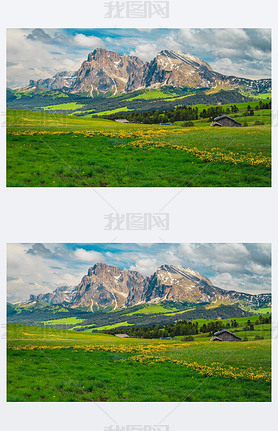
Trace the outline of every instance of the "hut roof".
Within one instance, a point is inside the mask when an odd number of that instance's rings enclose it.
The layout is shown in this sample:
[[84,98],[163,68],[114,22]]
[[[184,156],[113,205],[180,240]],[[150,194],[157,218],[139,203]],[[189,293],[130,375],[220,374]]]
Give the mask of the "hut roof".
[[116,337],[127,338],[129,338],[129,335],[127,334],[115,334]]
[[241,123],[240,123],[233,118],[227,115],[222,115],[217,117],[216,118],[215,116],[214,121],[217,122],[222,119],[227,118],[231,120],[236,123],[241,125]]
[[128,123],[130,122],[126,119],[115,119],[116,122],[123,123]]
[[214,336],[218,338],[217,336],[222,334],[224,333],[228,333],[232,335],[236,338],[241,339],[241,338],[236,335],[232,332],[227,330],[228,329],[223,329],[214,333]]

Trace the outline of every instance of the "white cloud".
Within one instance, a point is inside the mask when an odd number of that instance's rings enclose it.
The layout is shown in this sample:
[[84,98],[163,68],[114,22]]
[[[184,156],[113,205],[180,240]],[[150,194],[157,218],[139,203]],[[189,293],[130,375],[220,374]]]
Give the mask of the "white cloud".
[[211,64],[215,70],[226,74],[253,78],[270,77],[271,71],[271,35],[269,29],[231,29],[143,29],[139,32],[135,29],[115,29],[113,35],[109,30],[101,36],[87,35],[78,31],[72,34],[66,33],[60,29],[28,29],[8,29],[7,34],[7,57],[8,61],[7,72],[8,85],[26,85],[30,79],[35,79],[50,77],[59,71],[68,70],[77,70],[85,59],[89,51],[99,47],[103,47],[123,53],[135,55],[145,61],[149,61],[160,51],[164,49],[178,50],[185,53],[190,52]]
[[268,291],[271,289],[271,249],[270,244],[244,244],[232,243],[230,244],[181,244],[178,248],[178,255],[182,257],[184,263],[192,267],[210,278],[217,286],[230,290],[236,290],[249,292]]
[[39,40],[27,39],[29,31],[20,29],[9,29],[7,32],[7,84],[13,86],[27,85],[30,79],[38,79],[51,77],[58,72],[67,70],[69,71],[78,69],[85,58],[79,54],[69,55],[65,50],[63,46],[55,46],[44,43]]
[[100,253],[96,251],[90,250],[92,251],[88,251],[84,249],[80,248],[81,249],[76,249],[73,254],[76,259],[80,261],[86,262],[90,262],[93,264],[97,263],[98,262],[103,262],[105,259],[105,257]]
[[46,293],[52,291],[58,286],[67,285],[74,286],[78,284],[85,271],[78,268],[73,268],[65,262],[61,261],[57,262],[51,255],[48,257],[37,254],[26,253],[30,246],[27,244],[9,244],[7,248],[7,273],[8,277],[7,286],[7,295],[9,301],[26,300],[31,293],[34,294]]
[[10,68],[13,69],[24,69],[24,65],[23,67],[22,63],[18,63],[18,64],[11,65]]
[[154,259],[139,259],[137,260],[135,265],[131,265],[130,269],[133,270],[137,271],[143,275],[146,276],[148,276],[152,274],[157,270],[158,266],[157,260],[153,258]]
[[180,29],[178,40],[182,51],[186,50],[202,58],[212,58],[209,62],[215,71],[225,74],[257,79],[256,78],[270,77],[270,64],[271,60],[270,39],[271,37],[269,29],[244,29],[231,28],[227,29]]
[[81,33],[74,35],[72,39],[74,45],[75,45],[83,47],[87,47],[91,49],[89,50],[92,50],[98,47],[102,47],[106,44],[104,42],[101,38],[94,36],[87,36]]
[[8,300],[12,301],[28,299],[29,295],[49,292],[62,285],[74,286],[78,284],[88,268],[98,262],[103,262],[123,268],[136,270],[145,276],[150,276],[163,264],[169,264],[192,268],[207,276],[216,285],[228,290],[235,290],[254,293],[266,292],[271,290],[271,244],[241,244],[235,243],[233,244],[158,244],[152,245],[146,244],[142,247],[138,245],[118,244],[109,248],[109,243],[102,248],[98,246],[97,251],[93,249],[87,250],[81,247],[75,248],[61,244],[9,244],[7,252],[8,258]]
[[216,243],[214,244],[182,244],[179,246],[179,250],[182,256],[191,259],[196,260],[209,261],[213,264],[218,265],[223,262],[226,263],[236,263],[240,262],[243,258],[249,255],[249,252],[244,244],[240,244],[234,243],[228,244]]
[[138,57],[142,60],[145,61],[149,61],[153,59],[157,54],[159,50],[156,44],[143,43],[145,44],[140,44],[136,46],[135,50],[131,50],[129,54],[130,55],[134,55]]
[[262,293],[267,293],[271,291],[271,280],[266,278],[262,276],[247,276],[243,274],[241,275],[233,275],[223,272],[225,273],[220,273],[210,278],[214,285],[222,288],[226,290],[233,290],[237,291],[257,294]]

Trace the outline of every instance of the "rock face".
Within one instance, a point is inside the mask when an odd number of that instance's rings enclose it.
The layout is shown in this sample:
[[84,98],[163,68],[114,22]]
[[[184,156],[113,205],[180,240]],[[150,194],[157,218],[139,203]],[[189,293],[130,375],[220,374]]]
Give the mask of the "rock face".
[[43,301],[52,304],[71,303],[76,294],[76,287],[75,287],[61,286],[63,287],[59,287],[52,292],[51,293],[36,295],[30,295],[30,300],[32,301],[36,300],[37,301]]
[[216,88],[234,89],[240,87],[252,91],[271,91],[271,79],[253,80],[220,74],[214,71],[208,63],[191,54],[185,54],[171,50],[163,50],[151,61],[145,63],[136,56],[122,55],[102,48],[98,48],[90,53],[77,72],[64,72],[58,73],[52,78],[30,82],[30,87],[35,85],[53,89],[65,89],[73,93],[85,93],[93,96],[97,94],[118,94],[146,88],[159,88],[163,86],[200,88]]
[[135,271],[124,270],[111,266],[102,263],[98,263],[89,269],[87,275],[83,277],[77,288],[76,296],[71,306],[88,306],[93,310],[93,306],[102,307],[112,306],[114,309],[124,307],[129,300],[128,298],[131,290],[142,290],[144,283],[144,277],[139,273]]
[[145,71],[143,79],[143,85],[146,87],[158,87],[166,85],[170,86],[181,87],[187,86],[196,88],[209,87],[210,81],[205,78],[211,76],[212,69],[208,64],[197,57],[190,54],[183,54],[179,52],[164,50],[159,53],[148,65]]
[[148,65],[145,69],[142,84],[143,88],[152,87],[170,86],[179,87],[204,88],[225,88],[233,89],[241,86],[252,91],[265,91],[271,88],[271,79],[253,80],[231,76],[227,76],[214,71],[208,63],[189,53],[185,54],[171,50],[164,50],[159,53]]
[[76,79],[77,72],[68,72],[64,71],[56,74],[52,78],[48,78],[44,80],[33,81],[33,80],[30,81],[30,85],[33,86],[34,84],[38,86],[42,86],[48,89],[55,90],[63,88],[67,88],[67,89],[71,88]]
[[87,61],[84,61],[77,73],[76,79],[72,87],[72,92],[91,92],[104,93],[111,91],[115,94],[126,91],[127,88],[131,88],[140,85],[140,77],[144,64],[138,57],[134,56],[121,55],[115,52],[99,48],[90,53],[89,53]]
[[207,288],[213,289],[211,281],[204,276],[195,271],[190,268],[184,269],[180,267],[172,265],[162,265],[148,280],[144,294],[146,302],[152,301],[153,302],[157,302],[164,300],[179,302],[211,302],[209,297],[203,291]]
[[189,268],[185,269],[181,267],[172,265],[162,265],[151,277],[143,277],[139,272],[131,270],[125,270],[102,263],[98,263],[90,268],[77,287],[73,288],[62,287],[57,289],[52,293],[37,296],[31,295],[30,300],[41,300],[53,304],[66,302],[70,307],[85,307],[90,310],[112,307],[114,309],[124,308],[144,303],[156,303],[164,301],[200,303],[234,304],[239,302],[256,307],[271,305],[271,294],[254,295],[233,291],[228,291],[215,286],[207,277]]
[[144,298],[144,302],[159,302],[165,300],[177,302],[208,303],[223,303],[232,304],[241,301],[247,304],[255,306],[262,304],[271,303],[271,294],[254,295],[233,291],[228,291],[215,286],[207,277],[189,268],[185,269],[181,267],[172,265],[162,265],[152,276],[147,279],[145,290],[143,294]]

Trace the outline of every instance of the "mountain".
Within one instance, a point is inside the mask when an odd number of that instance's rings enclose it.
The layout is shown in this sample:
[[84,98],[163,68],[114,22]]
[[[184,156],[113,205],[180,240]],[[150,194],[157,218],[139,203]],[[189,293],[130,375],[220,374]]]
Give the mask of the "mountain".
[[113,90],[113,94],[115,94],[127,91],[140,85],[142,72],[144,68],[144,64],[138,57],[134,56],[121,55],[115,52],[100,48],[95,50],[88,55],[87,61],[84,61],[77,72],[76,79],[71,88],[72,92],[89,92],[91,96],[94,91],[98,93],[106,93]]
[[201,304],[224,304],[228,305],[239,304],[253,308],[267,307],[271,306],[271,294],[264,294],[254,295],[230,290],[230,291],[217,287],[205,276],[190,268],[185,269],[174,265],[162,265],[151,277],[143,277],[139,272],[131,270],[125,270],[102,263],[98,263],[91,267],[76,288],[68,288],[64,287],[56,289],[52,294],[38,295],[30,295],[30,301],[44,301],[50,304],[66,303],[71,308],[84,307],[91,311],[98,309],[122,309],[142,304],[154,304],[163,302]]
[[183,54],[179,52],[164,50],[159,53],[148,65],[145,69],[142,83],[144,87],[159,87],[167,85],[168,86],[182,87],[187,86],[196,88],[209,87],[210,81],[204,77],[207,73],[208,78],[213,72],[213,71],[209,64],[190,54]]
[[86,94],[91,96],[108,94],[113,95],[132,92],[136,90],[167,87],[173,87],[180,88],[185,87],[192,88],[242,89],[252,93],[267,92],[271,91],[271,79],[254,80],[224,75],[214,71],[208,63],[189,53],[185,54],[171,50],[163,50],[150,62],[144,62],[136,56],[124,55],[101,48],[98,48],[89,53],[87,60],[82,63],[78,71],[57,73],[53,78],[41,79],[37,81],[31,80],[28,88],[43,87],[52,90],[63,89],[73,94],[78,93]]
[[77,292],[72,304],[73,307],[82,306],[89,306],[92,310],[94,305],[101,308],[111,306],[115,309],[125,307],[130,303],[135,301],[130,300],[130,295],[134,291],[142,291],[144,286],[144,278],[138,271],[123,270],[103,263],[99,263],[88,269],[88,274],[83,277],[77,288]]
[[48,89],[55,90],[63,88],[71,88],[75,81],[77,76],[77,72],[69,72],[65,71],[55,74],[52,78],[48,78],[44,80],[42,79],[35,81],[31,80],[29,85],[34,87],[35,86],[44,87]]
[[261,305],[268,306],[271,301],[271,294],[265,294],[255,295],[234,291],[228,291],[215,286],[207,277],[189,268],[185,269],[178,266],[170,265],[162,265],[148,280],[146,291],[144,293],[146,301],[159,302],[165,300],[170,300],[176,302],[205,303],[221,303],[232,304],[242,302],[259,308]]
[[30,295],[30,301],[43,301],[48,303],[49,304],[53,304],[71,303],[74,298],[75,297],[77,288],[75,287],[62,286],[55,289],[53,292],[45,294],[34,295]]
[[253,91],[260,91],[265,90],[269,91],[271,86],[271,79],[252,80],[233,76],[228,76],[215,72],[209,64],[195,56],[189,53],[185,54],[171,50],[163,50],[148,64],[143,80],[143,85],[145,88],[150,87],[160,87],[165,85],[177,87],[210,88],[219,88],[232,89],[240,87]]

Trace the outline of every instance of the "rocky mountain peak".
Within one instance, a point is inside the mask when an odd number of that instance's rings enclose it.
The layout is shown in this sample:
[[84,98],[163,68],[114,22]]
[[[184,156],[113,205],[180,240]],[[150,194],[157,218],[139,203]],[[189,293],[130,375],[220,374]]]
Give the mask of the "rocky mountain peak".
[[76,292],[76,287],[70,286],[61,286],[56,288],[53,292],[51,292],[44,294],[34,295],[30,294],[30,301],[43,301],[51,304],[55,304],[70,303],[74,300]]
[[210,286],[213,286],[213,283],[205,276],[194,270],[189,267],[185,269],[177,265],[173,265],[163,264],[156,272],[157,277],[165,284],[169,285],[177,283],[180,287],[182,285],[185,289],[192,287],[192,283],[196,284],[197,283],[204,283]]
[[185,272],[192,275],[196,276],[200,278],[205,277],[198,272],[189,267],[185,269],[184,268],[184,272]]
[[114,267],[109,267],[108,265],[104,263],[99,262],[94,265],[94,266],[89,268],[88,271],[88,276],[92,276],[90,275],[95,274],[106,272],[107,272],[108,268],[112,268]]
[[157,271],[161,270],[162,271],[168,271],[172,273],[177,273],[181,272],[182,273],[181,275],[185,273],[187,274],[196,275],[202,277],[203,277],[201,274],[196,271],[195,271],[189,267],[187,268],[186,269],[178,265],[164,264],[160,266]]
[[93,60],[97,62],[105,62],[111,60],[113,61],[114,60],[120,59],[124,56],[113,51],[110,51],[103,48],[96,48],[94,51],[89,53],[87,61],[92,62]]
[[164,57],[164,59],[168,59],[169,63],[173,64],[177,64],[181,66],[182,66],[182,62],[183,63],[194,68],[198,68],[201,66],[205,66],[208,70],[212,71],[213,70],[209,64],[196,56],[190,53],[185,54],[181,52],[172,50],[163,50],[155,57],[157,58]]
[[140,275],[137,271],[129,270],[122,269],[115,266],[106,264],[106,263],[99,262],[94,265],[94,266],[89,268],[88,271],[88,276],[96,275],[98,276],[110,274],[110,275],[119,274],[126,274],[124,273],[135,275]]
[[77,73],[76,80],[72,87],[72,92],[88,92],[92,97],[96,94],[112,92],[115,94],[131,90],[133,88],[137,88],[140,82],[140,78],[144,64],[138,57],[134,56],[123,55],[113,51],[109,51],[103,48],[98,48],[89,53],[87,60],[83,62]]
[[205,88],[228,88],[232,89],[242,87],[255,90],[262,89],[270,92],[271,79],[257,80],[252,80],[223,75],[214,71],[210,65],[196,56],[190,53],[185,54],[181,52],[167,49],[159,52],[153,60],[145,63],[139,58],[133,55],[124,55],[102,48],[97,48],[88,54],[87,58],[76,72],[59,72],[54,77],[36,81],[30,80],[30,86],[41,86],[50,89],[66,89],[72,93],[86,93],[91,96],[108,93],[111,95],[143,89],[158,88],[165,86],[178,87]]
[[156,272],[161,271],[169,270],[171,269],[171,265],[165,264],[162,265],[158,268]]
[[89,268],[87,275],[84,276],[77,287],[77,293],[72,305],[73,307],[83,306],[90,307],[91,312],[95,309],[110,307],[115,308],[113,309],[124,307],[129,302],[131,297],[137,300],[138,296],[138,291],[143,291],[144,278],[141,274],[135,271],[124,270],[120,268],[102,263],[98,263]]
[[100,58],[100,57],[107,56],[107,55],[109,51],[103,48],[99,48],[101,47],[97,48],[92,52],[91,51],[88,55],[88,61],[91,61],[92,59],[96,60]]
[[78,286],[74,288],[63,286],[58,288],[53,292],[36,296],[31,294],[30,300],[41,300],[53,304],[66,303],[72,307],[86,307],[93,312],[103,308],[109,307],[116,309],[128,307],[144,303],[156,303],[164,301],[199,303],[216,303],[235,304],[242,301],[250,305],[261,306],[271,306],[271,294],[263,294],[255,295],[234,291],[228,291],[215,286],[207,277],[190,268],[183,268],[177,265],[163,264],[149,277],[142,276],[139,272],[132,270],[126,270],[99,262],[88,269],[88,273],[82,279]]
[[156,57],[163,56],[170,58],[173,58],[172,52],[174,52],[173,50],[171,53],[171,50],[163,50],[159,52]]

